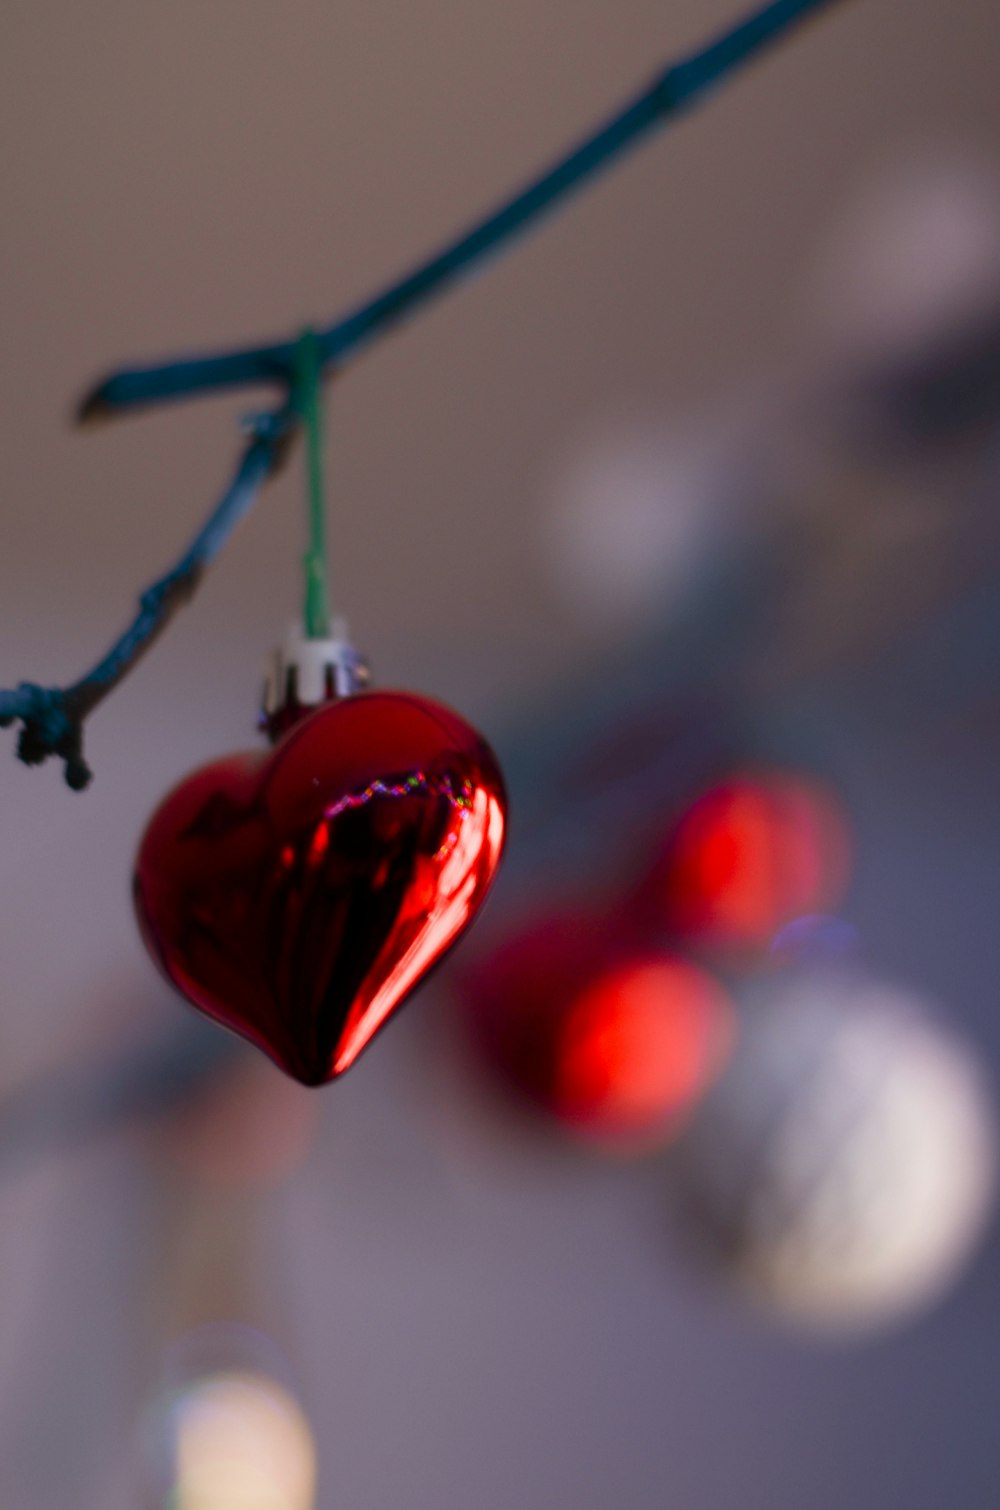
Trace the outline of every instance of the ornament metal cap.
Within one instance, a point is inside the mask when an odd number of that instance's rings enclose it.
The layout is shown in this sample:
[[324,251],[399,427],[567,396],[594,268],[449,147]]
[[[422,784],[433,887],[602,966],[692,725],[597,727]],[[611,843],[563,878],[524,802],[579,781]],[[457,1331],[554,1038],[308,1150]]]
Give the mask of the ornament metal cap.
[[347,623],[341,616],[330,619],[329,636],[325,638],[308,638],[298,623],[290,625],[283,641],[273,652],[266,662],[261,723],[273,740],[319,706],[363,690],[370,685],[370,671],[367,661],[350,640]]

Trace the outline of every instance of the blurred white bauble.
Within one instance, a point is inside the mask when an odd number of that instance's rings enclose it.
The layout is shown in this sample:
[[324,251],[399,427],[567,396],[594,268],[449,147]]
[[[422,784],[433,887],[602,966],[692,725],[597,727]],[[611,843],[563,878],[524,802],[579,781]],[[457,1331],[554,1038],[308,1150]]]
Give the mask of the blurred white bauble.
[[163,1382],[149,1404],[143,1424],[146,1478],[150,1497],[173,1510],[314,1510],[318,1456],[311,1428],[298,1399],[281,1376],[285,1371],[279,1354],[266,1337],[247,1326],[219,1324],[188,1333],[168,1351]]
[[548,577],[565,604],[600,635],[629,633],[662,614],[676,596],[689,588],[712,559],[729,526],[734,490],[728,479],[729,465],[719,438],[665,435],[656,427],[635,422],[602,426],[561,463],[549,488],[540,520],[540,545]]
[[280,1384],[266,1376],[234,1371],[193,1382],[173,1401],[171,1422],[176,1440],[176,1468],[169,1503],[178,1510],[313,1510],[315,1478],[315,1450],[309,1427],[297,1403]]
[[964,1265],[993,1211],[997,1171],[997,1132],[990,1095],[974,1052],[941,1027],[906,992],[847,970],[795,971],[774,988],[769,1000],[746,1007],[737,1051],[725,1075],[710,1092],[674,1154],[678,1209],[688,1236],[745,1291],[791,1320],[819,1330],[853,1332],[903,1318],[942,1296]]

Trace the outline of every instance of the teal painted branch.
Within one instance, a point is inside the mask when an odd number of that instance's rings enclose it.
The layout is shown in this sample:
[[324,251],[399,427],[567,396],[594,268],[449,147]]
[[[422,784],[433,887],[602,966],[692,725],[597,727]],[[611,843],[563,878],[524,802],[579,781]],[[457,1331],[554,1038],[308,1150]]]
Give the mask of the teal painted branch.
[[25,764],[36,765],[53,755],[63,760],[66,783],[76,791],[88,785],[92,774],[83,757],[83,723],[88,714],[111,692],[158,638],[180,606],[191,599],[203,575],[242,518],[248,513],[264,481],[280,460],[294,423],[287,408],[251,420],[251,433],[232,480],[201,530],[172,568],[140,595],[138,610],[129,626],[106,654],[85,676],[66,688],[48,688],[22,681],[15,689],[0,691],[0,728],[21,722],[16,754]]
[[[669,66],[645,90],[558,162],[495,211],[395,283],[318,334],[323,363],[338,366],[452,286],[553,211],[656,128],[675,120],[768,46],[786,36],[794,27],[842,0],[775,0],[693,55]],[[214,391],[257,385],[292,382],[297,341],[291,340],[119,371],[104,380],[83,399],[78,414],[85,420],[137,407]]]
[[[204,572],[252,504],[262,484],[279,461],[294,430],[301,424],[301,339],[293,340],[117,372],[92,391],[80,406],[80,418],[88,419],[166,400],[258,384],[273,384],[283,391],[278,408],[257,419],[230,486],[195,539],[174,567],[142,594],[135,618],[94,669],[68,688],[49,688],[26,682],[0,693],[0,727],[20,722],[17,756],[29,765],[53,755],[63,759],[67,784],[78,790],[91,779],[82,751],[84,719],[133,667],[196,588]],[[746,63],[809,18],[841,0],[774,0],[698,52],[671,65],[628,105],[514,197],[403,278],[317,334],[313,354],[317,374],[336,368],[510,244],[654,129],[677,118]],[[317,576],[309,602],[312,622],[318,627],[323,598]],[[310,562],[320,560],[321,528],[314,513]]]

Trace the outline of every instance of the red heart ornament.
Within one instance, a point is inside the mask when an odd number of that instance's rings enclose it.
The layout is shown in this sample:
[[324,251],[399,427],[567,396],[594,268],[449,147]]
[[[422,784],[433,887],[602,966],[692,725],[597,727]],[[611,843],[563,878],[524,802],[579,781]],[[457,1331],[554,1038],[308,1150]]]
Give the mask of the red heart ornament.
[[134,874],[135,903],[146,946],[171,982],[201,1011],[255,1043],[291,1076],[311,1086],[341,1075],[466,927],[482,904],[497,869],[504,843],[506,796],[497,760],[480,736],[452,711],[424,698],[405,693],[366,692],[327,704],[304,719],[269,752],[236,754],[199,769],[172,791],[155,812],[141,841]]

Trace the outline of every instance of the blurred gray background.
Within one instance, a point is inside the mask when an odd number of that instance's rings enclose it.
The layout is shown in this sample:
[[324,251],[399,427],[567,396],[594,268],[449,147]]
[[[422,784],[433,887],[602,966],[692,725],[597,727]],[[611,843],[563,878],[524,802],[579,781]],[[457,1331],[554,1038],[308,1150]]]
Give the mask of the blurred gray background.
[[[773,1328],[702,1285],[670,1257],[655,1180],[498,1136],[417,1022],[418,1003],[324,1102],[315,1150],[253,1216],[233,1197],[199,1259],[207,1300],[176,1298],[186,1196],[143,1127],[6,1170],[0,1190],[0,1498],[5,1510],[123,1510],[141,1503],[135,1441],[160,1354],[179,1327],[212,1311],[270,1330],[292,1361],[320,1446],[320,1510],[605,1510],[994,1506],[1000,1467],[994,1400],[1000,1268],[988,1252],[953,1298],[926,1320],[860,1346],[819,1346]],[[69,424],[73,400],[114,364],[281,334],[349,307],[519,183],[663,64],[734,16],[719,0],[472,4],[446,0],[133,5],[41,6],[7,0],[0,63],[2,544],[0,682],[61,682],[83,671],[128,618],[136,592],[173,560],[227,477],[246,400],[210,399],[78,432]],[[992,0],[856,0],[828,16],[627,162],[507,257],[368,353],[329,395],[333,591],[385,685],[422,688],[460,707],[498,741],[591,657],[597,633],[552,584],[539,526],[557,480],[597,428],[625,423],[669,428],[824,359],[808,290],[840,211],[895,165],[942,152],[989,175],[1000,157],[1000,13]],[[130,857],[146,816],[167,787],[198,762],[251,742],[261,660],[298,608],[303,506],[298,457],[239,532],[192,607],[88,727],[93,789],[74,797],[56,772],[1,761],[3,917],[2,1085],[11,1088],[118,1048],[181,1010],[155,978],[131,922]],[[995,1000],[996,799],[972,740],[953,807],[927,813],[941,770],[916,758],[866,831],[869,911],[885,959],[983,1025]]]

